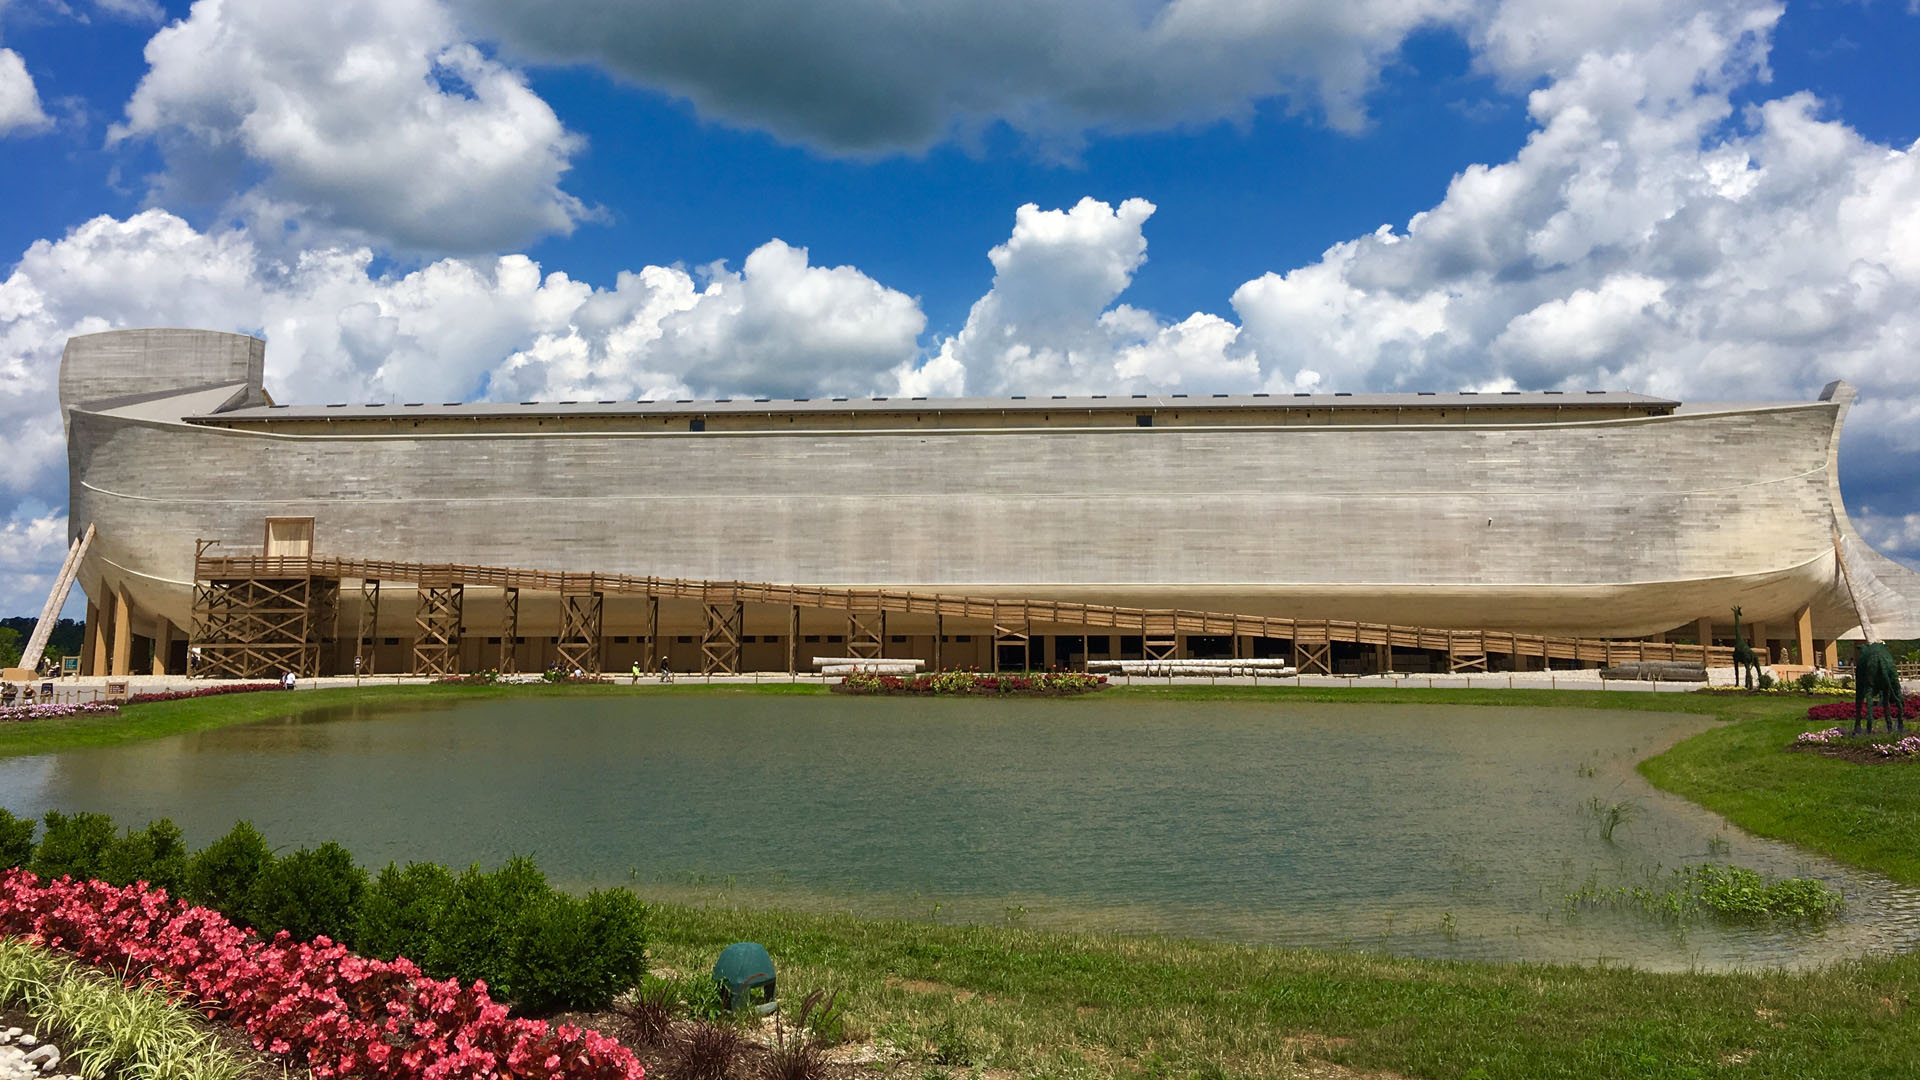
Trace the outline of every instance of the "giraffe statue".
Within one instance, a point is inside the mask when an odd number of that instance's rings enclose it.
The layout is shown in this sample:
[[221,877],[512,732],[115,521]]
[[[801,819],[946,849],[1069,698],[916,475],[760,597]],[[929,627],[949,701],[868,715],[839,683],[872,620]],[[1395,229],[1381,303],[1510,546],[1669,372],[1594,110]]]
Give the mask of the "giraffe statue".
[[1744,672],[1745,688],[1750,691],[1756,689],[1756,679],[1760,672],[1760,667],[1757,656],[1744,639],[1740,626],[1741,610],[1740,606],[1734,606],[1732,610],[1733,618],[1734,659],[1737,682]]
[[1901,733],[1905,734],[1904,713],[1904,695],[1893,656],[1888,646],[1882,642],[1870,641],[1859,648],[1855,660],[1855,719],[1852,735],[1860,735],[1861,707],[1865,706],[1867,734],[1872,734],[1876,704],[1885,711],[1887,733],[1891,735],[1897,722]]

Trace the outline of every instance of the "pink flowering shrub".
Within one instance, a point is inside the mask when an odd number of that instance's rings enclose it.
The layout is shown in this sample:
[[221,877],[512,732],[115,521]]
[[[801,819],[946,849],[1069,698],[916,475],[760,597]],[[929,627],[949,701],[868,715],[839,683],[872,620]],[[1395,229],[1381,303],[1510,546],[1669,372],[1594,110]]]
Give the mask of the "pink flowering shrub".
[[628,1048],[593,1030],[509,1017],[507,1008],[490,1000],[484,983],[427,979],[410,960],[378,961],[355,955],[324,937],[300,944],[283,932],[263,942],[210,909],[188,905],[142,883],[120,888],[100,881],[42,880],[17,868],[0,874],[0,932],[73,953],[84,960],[148,978],[198,1004],[209,1017],[225,1020],[248,1033],[255,1047],[297,1058],[320,1080],[353,1077],[371,1080],[467,1080],[550,1077],[566,1080],[643,1080],[644,1070]]
[[1875,744],[1873,749],[1885,757],[1904,757],[1920,754],[1920,734],[1912,734],[1894,742]]
[[840,687],[844,692],[870,694],[986,695],[997,694],[1057,695],[1082,693],[1102,689],[1107,683],[1107,676],[1068,671],[1037,672],[1026,674],[993,675],[969,671],[944,671],[907,677],[856,672],[845,677]]
[[1839,727],[1818,731],[1801,733],[1795,740],[1795,745],[1823,745],[1832,743],[1845,737],[1845,733]]
[[196,698],[229,694],[272,690],[277,691],[285,689],[280,683],[274,682],[227,684],[207,686],[185,691],[170,691],[134,694],[127,699],[128,704],[135,704]]
[[0,722],[17,722],[50,719],[74,716],[93,715],[113,716],[120,712],[116,705],[98,702],[86,702],[71,704],[39,704],[0,708]]
[[[1810,707],[1807,711],[1808,719],[1832,721],[1853,719],[1855,712],[1854,703],[1850,701],[1839,701]],[[1908,717],[1920,716],[1920,696],[1911,696],[1905,699],[1904,710]],[[1871,710],[1864,708],[1861,711],[1863,718],[1869,710],[1876,717],[1884,717],[1889,714],[1884,707],[1875,706]]]

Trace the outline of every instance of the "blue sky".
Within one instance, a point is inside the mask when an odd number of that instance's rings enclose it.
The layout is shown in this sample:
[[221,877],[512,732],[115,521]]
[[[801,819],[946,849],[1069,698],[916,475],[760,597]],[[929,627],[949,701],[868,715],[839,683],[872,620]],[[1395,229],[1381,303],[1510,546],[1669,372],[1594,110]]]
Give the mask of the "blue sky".
[[1534,0],[1030,0],[818,0],[725,7],[618,0],[532,6],[501,0],[346,0],[328,5],[0,0],[0,418],[11,431],[15,468],[0,488],[0,608],[24,610],[64,545],[64,454],[50,388],[66,335],[120,324],[209,325],[267,336],[270,386],[283,400],[836,393],[1622,387],[1694,400],[1807,399],[1832,377],[1860,386],[1842,474],[1853,516],[1884,551],[1920,557],[1920,179],[1910,150],[1920,133],[1920,18],[1907,1],[1624,0],[1605,6]]

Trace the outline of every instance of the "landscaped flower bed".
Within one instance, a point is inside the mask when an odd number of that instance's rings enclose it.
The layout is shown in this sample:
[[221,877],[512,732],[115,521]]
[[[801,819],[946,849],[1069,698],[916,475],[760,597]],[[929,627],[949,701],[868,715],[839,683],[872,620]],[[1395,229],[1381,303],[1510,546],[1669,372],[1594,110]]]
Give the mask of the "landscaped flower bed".
[[996,675],[967,671],[947,671],[907,677],[858,673],[848,675],[834,689],[841,692],[861,694],[1008,695],[1030,695],[1049,696],[1078,694],[1102,689],[1107,683],[1106,677],[1076,672],[1040,672],[1016,675]]
[[38,704],[0,708],[0,722],[18,722],[92,715],[107,716],[118,715],[119,709],[116,705],[99,702],[86,702],[70,704]]
[[256,1047],[297,1058],[322,1080],[352,1076],[383,1080],[479,1080],[483,1077],[553,1077],[586,1080],[641,1080],[645,1072],[630,1050],[596,1031],[508,1017],[508,1009],[490,1000],[484,983],[428,979],[409,960],[379,961],[360,957],[322,936],[309,943],[294,942],[284,932],[262,942],[210,909],[187,905],[141,883],[121,888],[100,881],[41,880],[26,870],[0,872],[0,932],[73,953],[85,961],[147,977],[200,1003],[208,1016],[232,1023],[247,1033]]
[[286,689],[280,683],[274,682],[230,684],[212,685],[185,691],[170,691],[134,694],[127,699],[127,704],[135,704],[207,697],[227,694]]
[[[1812,706],[1807,711],[1808,719],[1829,721],[1852,720],[1855,716],[1855,704],[1851,700]],[[1920,696],[1910,696],[1905,699],[1904,711],[1907,717],[1920,717]],[[1889,716],[1884,706],[1875,706],[1870,710],[1876,718]],[[1860,712],[1863,719],[1870,709],[1862,708]]]

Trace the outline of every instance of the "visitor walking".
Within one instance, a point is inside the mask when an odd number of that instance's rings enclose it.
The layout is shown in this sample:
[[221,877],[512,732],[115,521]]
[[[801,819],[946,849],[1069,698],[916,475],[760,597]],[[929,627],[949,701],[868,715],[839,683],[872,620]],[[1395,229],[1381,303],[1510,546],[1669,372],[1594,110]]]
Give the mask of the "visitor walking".
[[667,657],[661,656],[659,662],[659,678],[662,683],[671,683],[673,680],[673,675]]
[[631,668],[631,685],[637,685],[638,681],[642,674],[641,666],[636,658],[633,662]]

